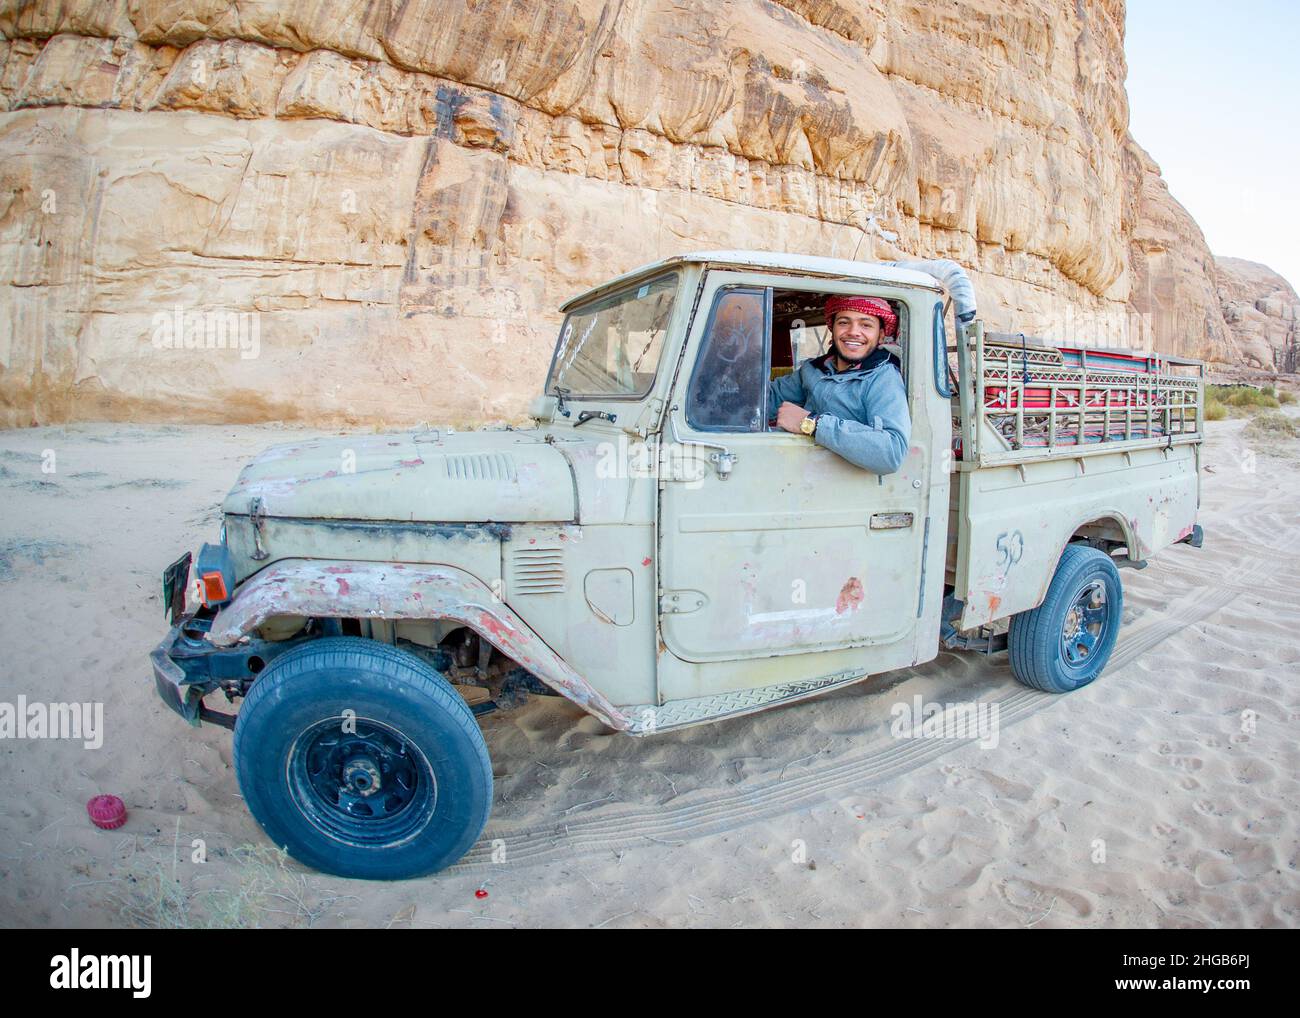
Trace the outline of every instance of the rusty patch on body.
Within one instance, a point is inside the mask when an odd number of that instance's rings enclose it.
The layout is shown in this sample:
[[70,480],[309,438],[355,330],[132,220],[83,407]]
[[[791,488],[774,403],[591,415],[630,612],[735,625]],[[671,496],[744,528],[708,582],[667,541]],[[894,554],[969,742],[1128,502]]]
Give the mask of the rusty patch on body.
[[864,600],[864,589],[860,580],[856,577],[850,577],[845,583],[839,593],[836,604],[836,614],[843,614],[848,611],[856,610]]

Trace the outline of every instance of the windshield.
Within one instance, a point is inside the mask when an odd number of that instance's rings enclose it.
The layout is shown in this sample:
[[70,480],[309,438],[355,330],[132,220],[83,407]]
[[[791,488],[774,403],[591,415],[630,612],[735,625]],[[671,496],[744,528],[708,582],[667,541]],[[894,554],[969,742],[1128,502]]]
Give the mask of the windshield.
[[641,396],[648,392],[654,379],[676,294],[678,274],[670,273],[600,299],[570,313],[563,324],[546,389],[550,393],[559,385],[569,395]]

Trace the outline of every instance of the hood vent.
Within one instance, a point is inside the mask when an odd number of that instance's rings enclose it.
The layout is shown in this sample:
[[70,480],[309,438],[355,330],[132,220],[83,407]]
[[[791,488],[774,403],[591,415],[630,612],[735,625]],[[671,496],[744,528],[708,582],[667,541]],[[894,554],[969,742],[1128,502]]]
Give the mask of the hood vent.
[[511,560],[511,589],[514,594],[531,594],[562,593],[565,589],[565,578],[562,547],[530,547],[513,549]]
[[445,458],[447,480],[469,480],[516,481],[516,465],[513,456],[507,453],[478,453],[480,454],[450,455]]

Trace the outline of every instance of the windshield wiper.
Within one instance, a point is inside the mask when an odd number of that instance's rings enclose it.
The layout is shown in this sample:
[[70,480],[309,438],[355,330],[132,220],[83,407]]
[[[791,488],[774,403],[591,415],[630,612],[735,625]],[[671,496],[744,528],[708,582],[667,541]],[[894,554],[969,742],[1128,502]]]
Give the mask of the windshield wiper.
[[571,393],[571,389],[563,388],[558,383],[553,387],[552,392],[557,397],[557,408],[561,415],[567,418],[571,415],[571,411],[566,407],[565,398]]

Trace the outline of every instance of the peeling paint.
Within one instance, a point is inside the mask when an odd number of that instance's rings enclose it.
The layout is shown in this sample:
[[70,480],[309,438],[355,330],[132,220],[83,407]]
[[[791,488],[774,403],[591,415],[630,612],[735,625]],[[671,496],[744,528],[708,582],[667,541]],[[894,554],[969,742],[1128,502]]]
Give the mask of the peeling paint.
[[856,577],[850,577],[840,590],[836,603],[836,613],[841,615],[848,611],[855,611],[862,603],[864,599],[864,591],[861,581]]

